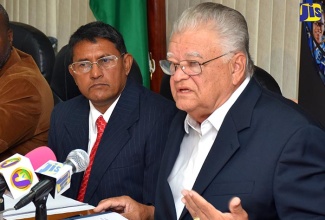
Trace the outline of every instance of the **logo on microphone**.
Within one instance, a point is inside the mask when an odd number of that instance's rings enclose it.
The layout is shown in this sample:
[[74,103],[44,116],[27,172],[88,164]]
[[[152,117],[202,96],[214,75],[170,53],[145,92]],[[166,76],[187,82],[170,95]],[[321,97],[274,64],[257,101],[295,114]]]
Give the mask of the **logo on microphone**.
[[63,164],[57,162],[49,161],[47,163],[41,166],[37,172],[42,173],[40,174],[50,175],[54,175],[58,173],[63,166]]
[[70,177],[70,173],[69,171],[67,172],[57,181],[56,185],[57,193],[60,193],[69,183],[70,185],[71,175]]
[[303,22],[309,22],[318,21],[321,19],[322,13],[321,5],[317,3],[300,3],[300,8],[299,12],[300,14],[300,21]]
[[11,181],[11,185],[16,188],[20,190],[25,190],[30,188],[33,182],[33,176],[31,171],[24,168],[18,168],[13,171],[10,179]]
[[2,168],[7,168],[13,166],[19,162],[20,160],[21,162],[21,158],[19,157],[12,157],[14,158],[10,158],[1,163],[0,166]]

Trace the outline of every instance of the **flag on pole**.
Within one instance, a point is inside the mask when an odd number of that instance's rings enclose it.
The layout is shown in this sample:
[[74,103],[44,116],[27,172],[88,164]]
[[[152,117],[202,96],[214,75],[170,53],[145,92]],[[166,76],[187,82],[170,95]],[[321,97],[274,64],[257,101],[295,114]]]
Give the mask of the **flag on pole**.
[[147,0],[89,0],[90,9],[91,9],[96,19],[111,25],[117,29],[123,36],[127,49],[133,56],[140,68],[142,75],[143,81],[143,85],[150,89],[149,59],[148,52],[148,39],[147,16]]

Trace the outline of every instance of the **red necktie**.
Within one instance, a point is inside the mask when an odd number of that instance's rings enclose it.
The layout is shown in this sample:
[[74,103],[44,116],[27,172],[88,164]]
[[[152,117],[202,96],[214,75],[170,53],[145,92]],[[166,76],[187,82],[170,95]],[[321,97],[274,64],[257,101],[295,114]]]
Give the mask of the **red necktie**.
[[96,119],[97,133],[97,137],[93,147],[90,154],[89,160],[89,164],[84,174],[84,175],[77,199],[78,201],[83,202],[90,174],[94,158],[103,133],[106,125],[106,121],[104,120],[103,116],[99,116],[97,120]]

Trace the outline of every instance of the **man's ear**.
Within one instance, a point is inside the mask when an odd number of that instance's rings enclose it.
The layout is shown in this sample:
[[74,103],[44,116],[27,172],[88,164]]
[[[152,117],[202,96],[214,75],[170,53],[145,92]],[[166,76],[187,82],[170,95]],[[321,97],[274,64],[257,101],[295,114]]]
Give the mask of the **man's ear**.
[[130,72],[132,66],[133,60],[133,56],[131,54],[127,53],[124,55],[123,56],[123,67],[126,75],[128,76]]
[[13,41],[13,32],[11,28],[7,31],[8,42],[9,41],[11,46],[14,46],[12,45]]
[[245,54],[242,52],[237,52],[233,57],[231,60],[231,69],[233,81],[234,86],[235,85],[237,85],[244,81],[245,77],[246,77],[245,73],[246,67],[246,63],[247,59]]
[[75,78],[75,74],[74,70],[73,70],[71,65],[69,65],[68,68],[70,74],[73,78],[76,85],[78,86],[78,85]]
[[74,76],[74,70],[73,70],[71,65],[68,66],[69,73],[73,76]]

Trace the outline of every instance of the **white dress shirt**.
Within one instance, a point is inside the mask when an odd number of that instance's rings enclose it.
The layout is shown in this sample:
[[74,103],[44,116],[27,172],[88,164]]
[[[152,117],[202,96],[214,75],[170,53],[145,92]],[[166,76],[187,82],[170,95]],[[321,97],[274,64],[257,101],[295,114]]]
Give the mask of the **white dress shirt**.
[[88,150],[88,154],[90,155],[92,148],[96,140],[97,136],[97,129],[96,122],[97,118],[101,115],[103,115],[103,117],[106,122],[107,123],[118,101],[120,96],[119,96],[106,111],[104,114],[102,114],[95,108],[91,102],[90,100],[89,103],[90,107],[89,120],[89,131]]
[[204,121],[200,124],[198,123],[187,114],[184,124],[185,134],[180,147],[180,151],[173,168],[168,178],[169,185],[172,191],[178,220],[183,210],[184,206],[181,200],[183,196],[182,197],[181,190],[186,189],[191,190],[207,156],[215,140],[222,123],[227,113],[247,85],[251,77],[247,77],[237,90],[236,90],[224,104],[217,109]]

